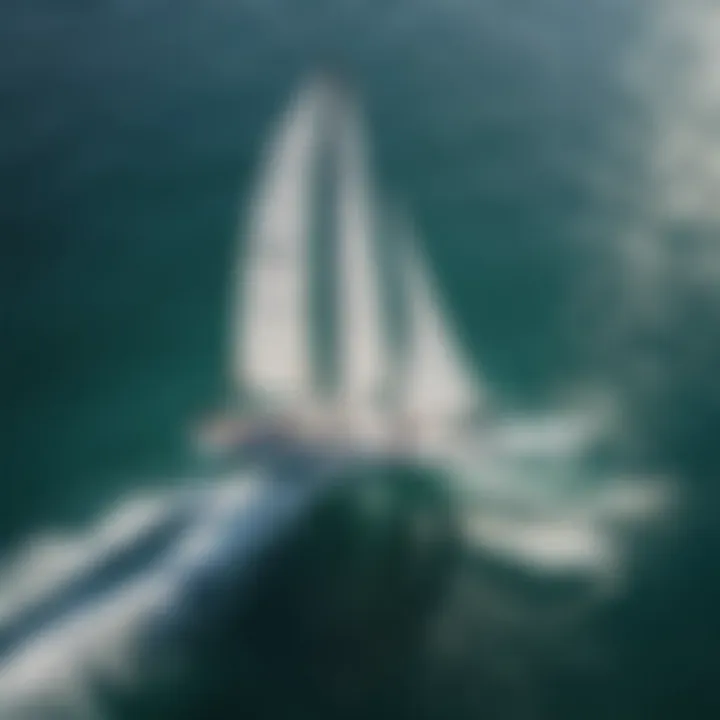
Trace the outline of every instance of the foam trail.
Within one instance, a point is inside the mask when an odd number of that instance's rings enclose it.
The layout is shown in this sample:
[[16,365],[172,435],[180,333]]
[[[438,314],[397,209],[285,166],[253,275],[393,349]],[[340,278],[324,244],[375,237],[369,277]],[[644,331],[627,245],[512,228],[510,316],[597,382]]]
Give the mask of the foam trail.
[[24,553],[1,576],[0,606],[3,610],[0,632],[0,715],[12,720],[65,712],[74,718],[94,717],[101,709],[94,700],[93,687],[98,677],[132,692],[177,670],[175,661],[187,661],[192,639],[205,628],[217,624],[219,608],[228,606],[224,595],[232,589],[236,603],[242,602],[243,588],[252,584],[259,558],[282,539],[328,487],[327,480],[315,478],[292,484],[247,478],[163,493],[153,498],[130,499],[107,519],[54,551],[58,570],[51,583],[43,576],[50,545],[30,556]]

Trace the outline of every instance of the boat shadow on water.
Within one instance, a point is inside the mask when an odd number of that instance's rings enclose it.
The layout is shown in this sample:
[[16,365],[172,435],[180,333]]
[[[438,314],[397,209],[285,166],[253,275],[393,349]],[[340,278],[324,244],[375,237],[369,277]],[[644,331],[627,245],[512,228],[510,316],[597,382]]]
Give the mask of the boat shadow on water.
[[264,555],[249,589],[244,581],[240,592],[225,584],[222,597],[207,597],[214,610],[182,637],[185,656],[191,658],[180,679],[149,686],[147,691],[123,690],[102,678],[93,678],[99,705],[110,717],[226,718],[237,714],[274,718],[314,716],[351,717],[412,715],[415,683],[422,667],[428,637],[451,586],[460,560],[461,543],[455,508],[446,484],[432,472],[399,462],[365,463],[349,471],[281,542]]

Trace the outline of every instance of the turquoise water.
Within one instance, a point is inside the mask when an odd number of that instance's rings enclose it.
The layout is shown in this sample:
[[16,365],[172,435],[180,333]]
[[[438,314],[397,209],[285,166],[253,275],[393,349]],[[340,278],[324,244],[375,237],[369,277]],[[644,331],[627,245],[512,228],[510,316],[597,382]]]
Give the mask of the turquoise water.
[[12,518],[4,534],[77,506],[107,483],[173,466],[184,445],[185,424],[223,398],[226,283],[238,220],[258,162],[261,141],[290,92],[319,59],[336,57],[351,70],[364,92],[375,143],[377,172],[383,187],[404,197],[413,211],[463,339],[492,385],[519,399],[539,399],[583,369],[582,342],[569,327],[569,305],[588,263],[588,243],[580,242],[576,225],[597,213],[600,200],[584,182],[585,171],[616,163],[607,127],[622,121],[632,129],[632,99],[619,82],[617,69],[631,40],[633,10],[594,3],[581,12],[569,2],[551,2],[545,12],[518,4],[394,3],[389,5],[258,3],[203,3],[10,4],[4,11],[1,79],[3,108],[0,166],[3,189],[4,282],[9,397]]
[[[673,169],[654,172],[672,126],[696,128],[675,108],[694,105],[686,79],[710,60],[676,55],[677,47],[654,40],[656,19],[666,12],[664,3],[554,0],[335,3],[228,0],[82,3],[6,2],[0,12],[0,204],[3,402],[5,420],[1,539],[7,543],[33,528],[82,518],[123,490],[172,478],[187,467],[186,426],[224,399],[227,280],[248,190],[254,179],[264,135],[299,81],[327,57],[346,66],[362,88],[372,129],[378,182],[410,205],[459,332],[484,380],[507,405],[550,407],[576,384],[610,386],[623,400],[628,426],[625,451],[637,462],[673,470],[707,507],[684,569],[694,572],[684,585],[698,589],[708,576],[717,465],[717,302],[713,290],[695,282],[698,249],[714,245],[716,219],[702,207],[671,213]],[[666,606],[642,605],[658,595],[652,582],[630,616],[672,626],[667,643],[689,635]],[[700,670],[675,678],[679,690],[697,699]],[[661,249],[662,271],[648,279],[643,270]],[[690,664],[697,658],[694,647],[675,651]],[[628,250],[637,237],[648,238],[637,256]],[[686,13],[702,22],[702,4]]]

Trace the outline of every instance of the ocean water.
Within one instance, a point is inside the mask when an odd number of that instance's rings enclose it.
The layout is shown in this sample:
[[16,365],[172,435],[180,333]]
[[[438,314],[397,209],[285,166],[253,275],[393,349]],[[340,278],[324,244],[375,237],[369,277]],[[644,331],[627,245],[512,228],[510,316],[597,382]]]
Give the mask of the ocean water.
[[[613,697],[601,717],[706,717],[717,704],[710,687],[718,638],[715,578],[719,400],[716,361],[720,350],[717,239],[720,136],[715,123],[720,100],[715,75],[720,16],[712,3],[690,0],[680,7],[660,0],[416,1],[327,3],[238,0],[6,2],[0,10],[0,200],[3,415],[0,541],[7,546],[35,528],[82,521],[122,492],[147,484],[169,483],[188,466],[186,427],[224,399],[228,275],[265,134],[295,86],[319,64],[329,61],[346,67],[366,99],[379,187],[402,198],[412,210],[457,330],[483,381],[507,407],[549,409],[586,389],[611,394],[623,408],[615,444],[630,466],[677,477],[688,509],[676,544],[639,581],[633,596],[603,614],[596,631],[613,639],[614,660],[596,693]],[[576,681],[560,674],[533,685],[539,699],[552,683]],[[534,717],[531,705],[497,717]]]
[[44,508],[56,511],[99,484],[172,463],[185,442],[185,424],[223,397],[228,266],[235,255],[236,231],[268,127],[305,73],[330,56],[348,67],[363,90],[372,128],[379,182],[410,204],[463,338],[489,382],[519,399],[541,397],[582,368],[580,339],[564,326],[580,277],[603,251],[581,236],[578,226],[606,219],[591,177],[629,166],[622,179],[637,169],[612,133],[616,124],[642,138],[632,90],[624,87],[624,58],[632,49],[636,10],[598,3],[579,13],[570,3],[550,2],[546,12],[521,6],[399,3],[383,8],[350,3],[333,8],[318,2],[300,10],[288,3],[189,3],[174,4],[8,4],[2,25],[2,157],[5,337],[12,472],[13,532]]

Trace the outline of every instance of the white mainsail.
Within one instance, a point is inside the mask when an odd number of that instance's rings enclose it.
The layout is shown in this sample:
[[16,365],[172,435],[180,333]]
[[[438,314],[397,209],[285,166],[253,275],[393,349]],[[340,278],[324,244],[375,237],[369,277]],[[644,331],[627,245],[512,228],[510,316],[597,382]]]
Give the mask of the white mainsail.
[[339,154],[338,261],[339,276],[338,289],[339,362],[340,370],[339,403],[353,430],[363,434],[380,432],[380,393],[387,378],[388,362],[386,342],[381,317],[373,205],[365,130],[358,107],[346,97],[342,117]]
[[237,267],[238,280],[241,273],[245,281],[237,283],[232,332],[232,378],[237,389],[258,393],[285,407],[303,402],[312,391],[313,378],[311,369],[309,239],[311,230],[312,180],[320,137],[320,125],[329,90],[321,81],[315,81],[304,87],[281,120],[279,127],[266,149],[257,192],[251,204],[245,251]]
[[397,218],[397,237],[401,275],[403,280],[408,331],[403,363],[401,403],[411,419],[430,429],[433,434],[449,431],[452,424],[461,420],[478,407],[480,392],[477,381],[471,375],[467,362],[451,333],[441,306],[440,297],[425,268],[415,232],[407,215],[399,214]]

